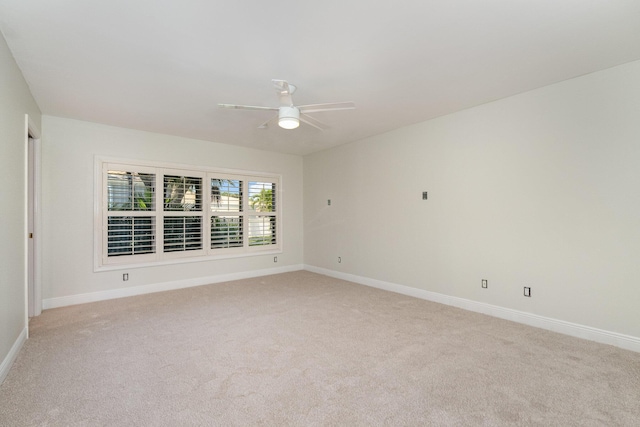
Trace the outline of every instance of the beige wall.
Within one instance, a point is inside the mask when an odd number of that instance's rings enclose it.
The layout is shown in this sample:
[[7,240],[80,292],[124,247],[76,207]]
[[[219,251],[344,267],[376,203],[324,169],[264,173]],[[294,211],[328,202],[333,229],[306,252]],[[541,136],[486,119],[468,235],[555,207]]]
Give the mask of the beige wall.
[[25,175],[26,171],[25,138],[25,114],[29,114],[31,121],[40,128],[40,112],[21,73],[16,64],[3,38],[0,34],[0,181],[2,185],[0,200],[0,216],[2,223],[0,238],[0,364],[6,361],[11,349],[16,343],[20,335],[26,329],[25,274]]
[[[635,62],[515,96],[304,157],[305,264],[321,268],[476,301],[640,338],[640,153],[640,62]],[[523,298],[523,286],[532,287],[532,298]],[[489,279],[489,289],[481,289],[481,279]],[[422,191],[428,191],[428,201],[421,200]]]
[[[302,265],[302,160],[299,156],[285,155],[215,143],[131,130],[48,116],[43,116],[42,168],[43,244],[43,297],[45,302],[50,299],[172,282],[182,282],[194,279]],[[273,254],[231,259],[109,271],[94,272],[93,248],[94,236],[94,162],[96,156],[141,160],[204,167],[217,167],[282,174],[283,236],[283,253],[278,254],[278,263],[274,265]],[[123,272],[129,273],[129,281],[122,282]]]

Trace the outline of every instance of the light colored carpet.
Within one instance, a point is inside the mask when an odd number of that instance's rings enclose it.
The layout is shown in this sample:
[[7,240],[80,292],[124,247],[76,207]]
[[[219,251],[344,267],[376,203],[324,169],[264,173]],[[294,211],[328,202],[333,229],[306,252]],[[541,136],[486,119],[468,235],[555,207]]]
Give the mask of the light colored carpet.
[[71,426],[288,425],[470,425],[640,426],[640,354],[302,271],[297,272],[49,310],[31,321],[31,335],[0,389],[0,426],[67,425]]

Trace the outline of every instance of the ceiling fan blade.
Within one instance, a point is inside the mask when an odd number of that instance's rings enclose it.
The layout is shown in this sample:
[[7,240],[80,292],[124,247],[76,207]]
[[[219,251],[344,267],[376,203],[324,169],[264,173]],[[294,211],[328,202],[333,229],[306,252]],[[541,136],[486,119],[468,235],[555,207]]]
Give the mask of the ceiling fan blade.
[[299,110],[304,113],[309,113],[327,111],[347,110],[351,109],[355,109],[355,102],[339,102],[337,103],[309,104],[307,105],[298,106]]
[[258,126],[259,129],[266,129],[268,128],[270,123],[275,121],[277,120],[279,116],[277,115],[275,115],[265,122]]
[[320,121],[310,116],[301,113],[299,117],[300,121],[316,128],[320,130],[324,130],[329,128],[330,127]]
[[230,109],[235,109],[256,110],[278,110],[278,108],[276,107],[251,106],[244,105],[224,104],[219,104],[217,105],[221,108]]

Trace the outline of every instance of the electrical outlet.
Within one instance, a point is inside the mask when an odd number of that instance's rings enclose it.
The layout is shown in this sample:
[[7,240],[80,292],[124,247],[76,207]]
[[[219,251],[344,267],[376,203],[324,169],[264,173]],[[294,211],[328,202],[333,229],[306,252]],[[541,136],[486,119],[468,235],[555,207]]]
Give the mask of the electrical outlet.
[[338,257],[338,263],[341,263],[341,257]]
[[422,192],[422,198],[423,200],[427,200],[428,198],[428,193],[429,192],[426,191]]
[[274,261],[272,262],[277,263],[278,261],[278,260],[277,256],[274,256]]
[[129,280],[129,276],[128,273],[124,273],[122,277],[123,282],[124,281],[128,281]]
[[488,288],[488,280],[486,279],[482,279],[481,284],[482,288]]
[[328,199],[327,201],[327,205],[330,206],[331,206],[331,199]]
[[531,288],[529,287],[524,287],[524,296],[527,297],[531,297]]

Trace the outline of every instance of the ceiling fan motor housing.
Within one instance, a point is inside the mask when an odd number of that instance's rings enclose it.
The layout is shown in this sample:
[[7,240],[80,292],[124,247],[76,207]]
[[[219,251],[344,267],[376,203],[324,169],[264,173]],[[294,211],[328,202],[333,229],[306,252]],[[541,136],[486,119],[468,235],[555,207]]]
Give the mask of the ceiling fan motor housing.
[[300,113],[298,108],[293,106],[280,106],[279,109],[279,117],[278,122],[279,126],[285,129],[296,129],[299,125],[299,119]]

